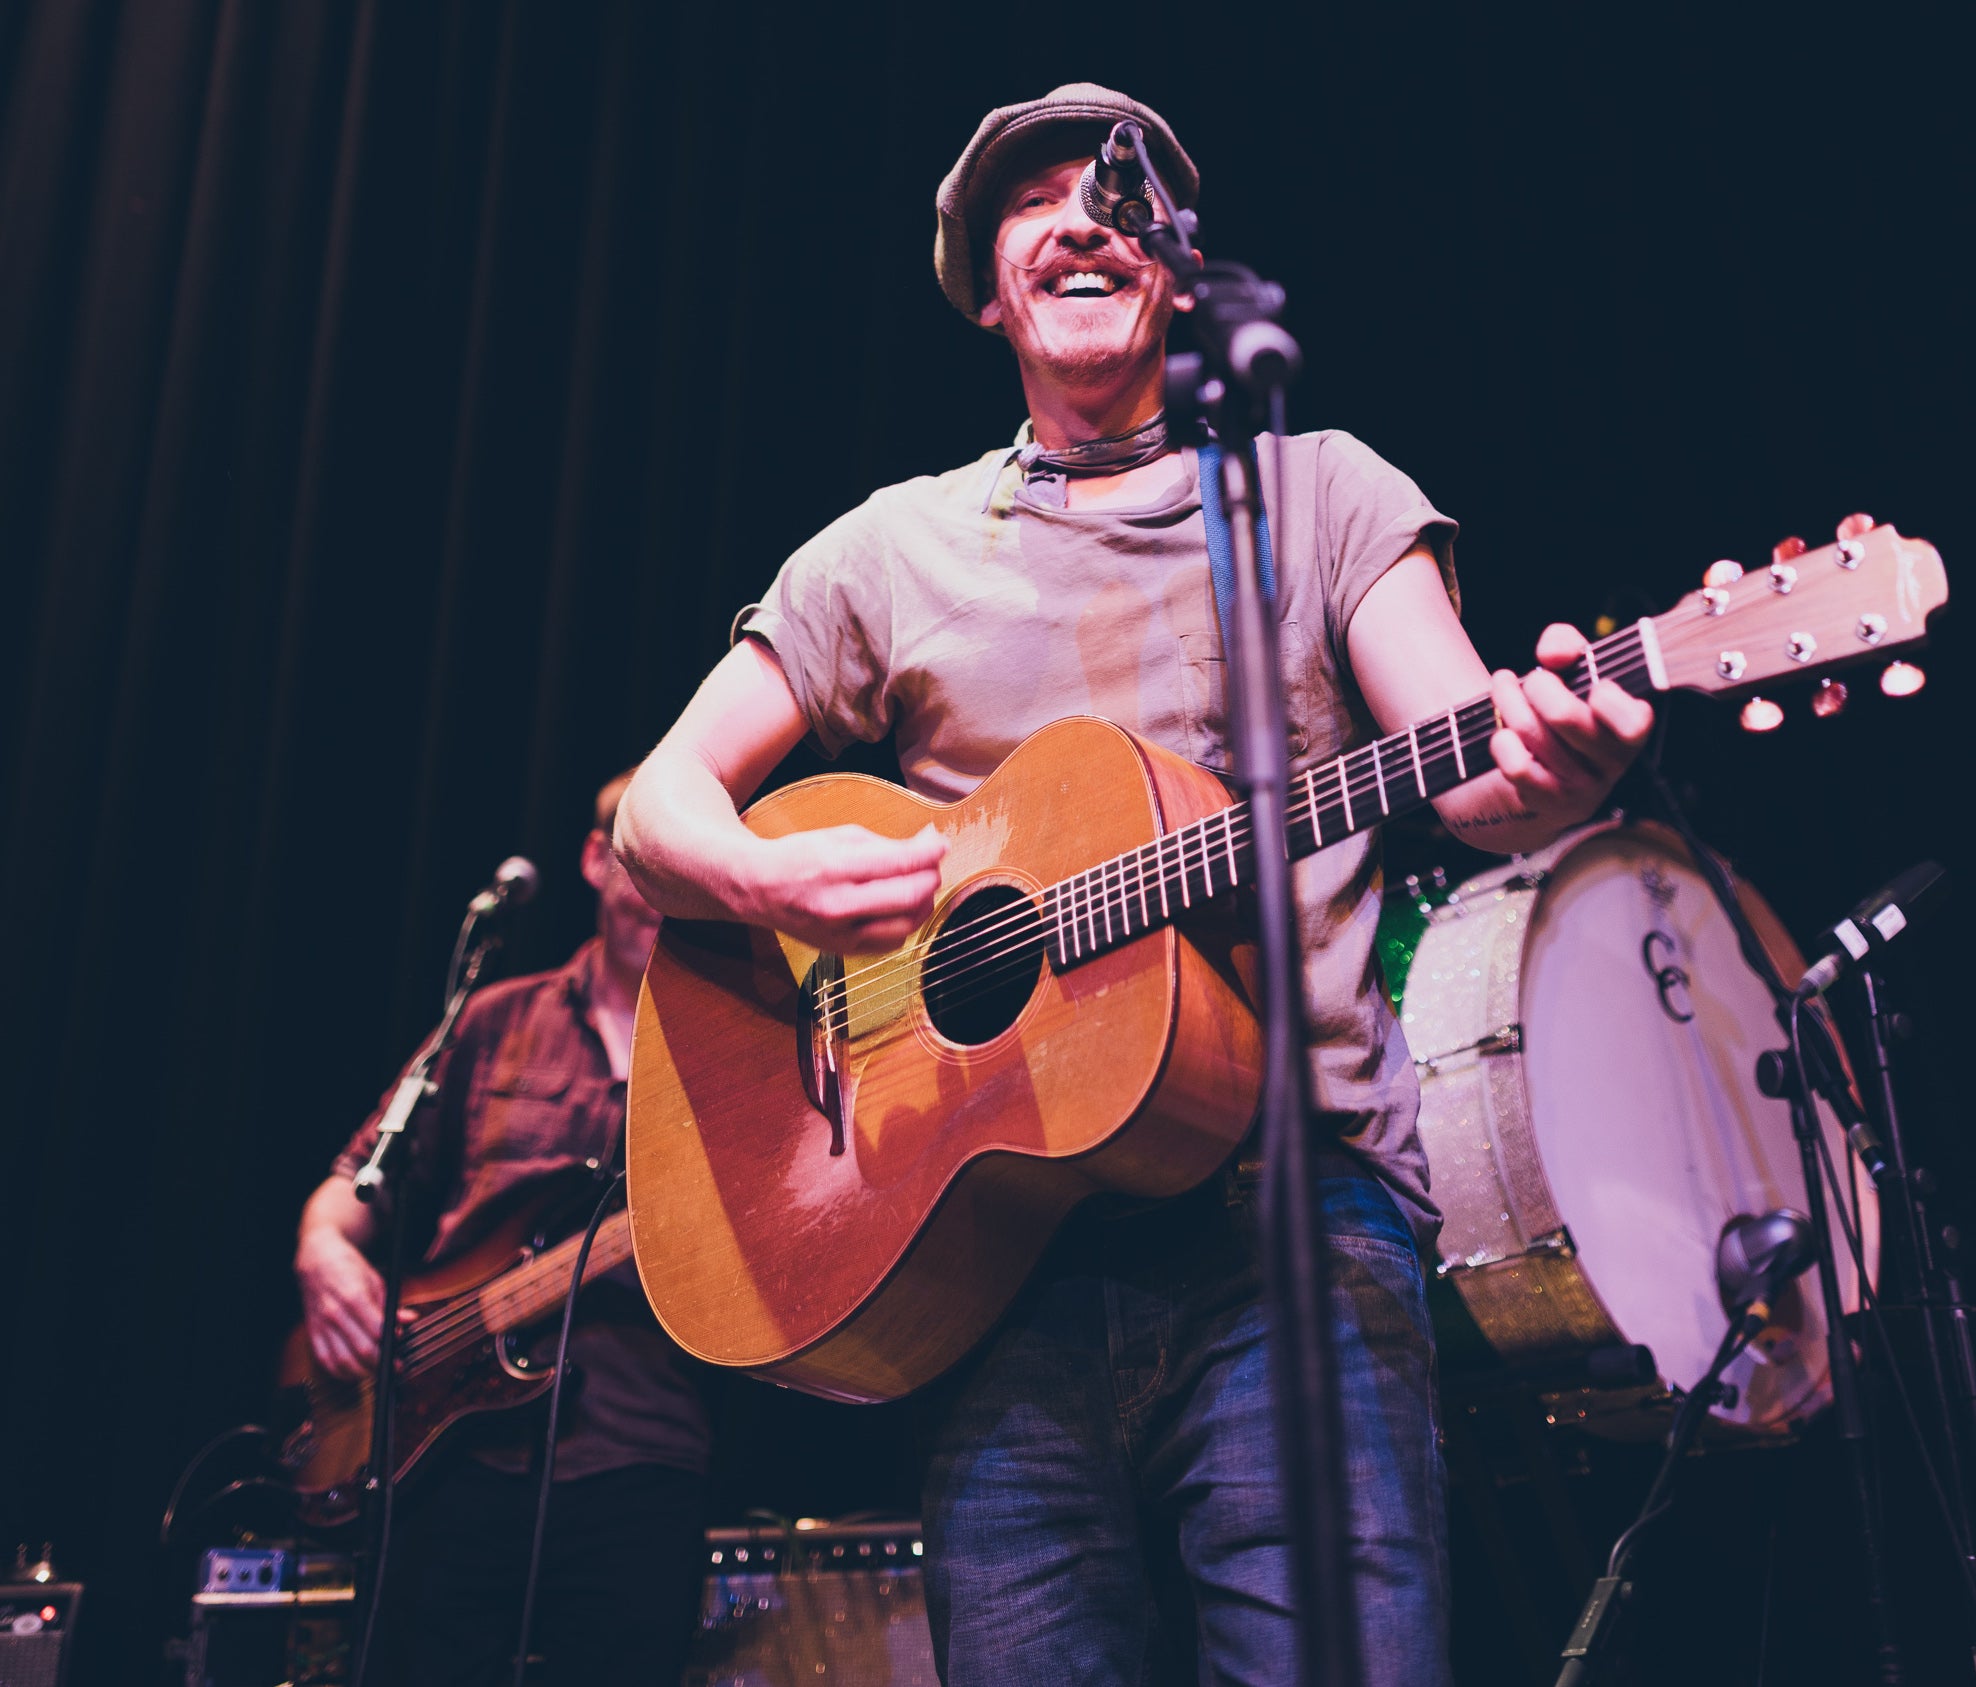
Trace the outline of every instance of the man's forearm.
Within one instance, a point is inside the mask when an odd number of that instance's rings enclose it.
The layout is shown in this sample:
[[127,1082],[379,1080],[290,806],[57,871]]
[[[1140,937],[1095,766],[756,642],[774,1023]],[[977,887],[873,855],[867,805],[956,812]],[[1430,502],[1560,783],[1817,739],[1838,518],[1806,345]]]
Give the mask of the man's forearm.
[[1439,798],[1434,806],[1452,835],[1473,847],[1505,855],[1533,852],[1546,846],[1575,821],[1539,815],[1524,804],[1500,771],[1493,770]]
[[378,1222],[375,1210],[358,1199],[347,1176],[332,1176],[317,1188],[305,1205],[298,1229],[298,1254],[312,1241],[331,1236],[339,1237],[361,1251],[367,1251],[376,1239]]
[[744,919],[751,908],[747,867],[761,843],[738,819],[733,799],[722,781],[693,752],[661,745],[640,769],[618,810],[614,848],[645,900],[667,917],[694,919]]

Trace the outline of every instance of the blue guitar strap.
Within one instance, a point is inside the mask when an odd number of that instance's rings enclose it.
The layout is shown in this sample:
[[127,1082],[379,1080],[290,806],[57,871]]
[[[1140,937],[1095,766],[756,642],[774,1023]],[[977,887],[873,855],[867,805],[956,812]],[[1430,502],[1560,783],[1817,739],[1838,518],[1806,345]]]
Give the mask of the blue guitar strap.
[[[1225,658],[1232,660],[1233,642],[1232,621],[1235,593],[1235,579],[1230,528],[1223,504],[1219,473],[1221,457],[1219,445],[1210,443],[1197,448],[1199,486],[1206,531],[1211,573]],[[1259,483],[1257,490],[1258,512],[1257,521],[1258,569],[1267,607],[1273,611],[1277,600],[1273,561],[1266,512],[1261,508]]]

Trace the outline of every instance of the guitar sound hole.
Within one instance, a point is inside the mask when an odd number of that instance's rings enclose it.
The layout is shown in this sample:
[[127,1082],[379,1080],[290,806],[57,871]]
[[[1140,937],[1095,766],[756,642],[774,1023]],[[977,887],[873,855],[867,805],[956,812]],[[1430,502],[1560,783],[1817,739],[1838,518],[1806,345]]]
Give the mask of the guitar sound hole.
[[930,945],[920,977],[930,1022],[948,1040],[965,1046],[988,1042],[1012,1026],[1035,990],[1045,953],[1042,919],[1027,894],[1012,886],[988,886],[961,900],[950,911]]

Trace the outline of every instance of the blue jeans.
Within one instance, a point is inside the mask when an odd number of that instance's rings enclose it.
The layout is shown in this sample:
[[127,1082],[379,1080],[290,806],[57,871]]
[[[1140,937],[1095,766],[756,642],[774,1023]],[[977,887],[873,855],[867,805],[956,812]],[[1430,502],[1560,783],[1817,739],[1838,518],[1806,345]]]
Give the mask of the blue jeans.
[[[1273,1424],[1253,1193],[1226,1176],[1179,1200],[1123,1217],[1075,1216],[997,1332],[958,1371],[924,1396],[926,1584],[936,1657],[948,1687],[1179,1682],[1273,1684],[1294,1679],[1290,1544]],[[1440,1687],[1448,1681],[1446,1515],[1424,1281],[1409,1230],[1381,1184],[1362,1176],[1321,1181],[1349,1505],[1350,1561],[1367,1687]]]

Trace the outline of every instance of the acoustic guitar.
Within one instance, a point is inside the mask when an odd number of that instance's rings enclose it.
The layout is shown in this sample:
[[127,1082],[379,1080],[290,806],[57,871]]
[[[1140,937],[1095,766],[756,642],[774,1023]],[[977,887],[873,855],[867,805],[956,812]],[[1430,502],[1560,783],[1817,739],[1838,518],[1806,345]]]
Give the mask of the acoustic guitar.
[[[1205,1180],[1243,1139],[1258,1103],[1260,1042],[1235,894],[1251,876],[1256,845],[1247,811],[1215,775],[1100,719],[1070,718],[1036,732],[965,800],[940,806],[872,777],[835,774],[784,787],[748,808],[744,823],[765,838],[851,822],[902,839],[931,821],[949,841],[935,913],[910,942],[887,954],[826,955],[779,933],[720,922],[664,921],[645,976],[636,1023],[627,1125],[630,1228],[644,1290],[665,1327],[686,1352],[820,1395],[858,1402],[895,1398],[936,1377],[987,1333],[1070,1208],[1100,1190],[1164,1198]],[[1918,643],[1948,586],[1935,548],[1855,516],[1819,551],[1789,540],[1767,568],[1734,578],[1718,563],[1706,588],[1591,645],[1565,681],[1582,697],[1602,677],[1639,696],[1678,687],[1723,694]],[[1486,696],[1308,769],[1291,781],[1287,850],[1298,859],[1418,806],[1489,768],[1496,713]]]
[[[451,1427],[482,1414],[527,1406],[546,1393],[554,1378],[553,1366],[533,1362],[527,1340],[560,1312],[579,1250],[582,1225],[596,1201],[594,1179],[579,1171],[526,1192],[472,1249],[427,1272],[407,1275],[400,1301],[419,1315],[400,1335],[393,1432],[395,1480],[405,1479]],[[284,1346],[277,1382],[291,1427],[279,1453],[296,1493],[298,1517],[313,1528],[335,1528],[358,1518],[370,1459],[374,1392],[370,1375],[351,1381],[328,1374],[316,1362],[304,1327],[297,1326]],[[586,1284],[632,1256],[628,1214],[620,1209],[602,1221],[585,1265]],[[572,1213],[579,1233],[551,1242],[565,1228]]]

